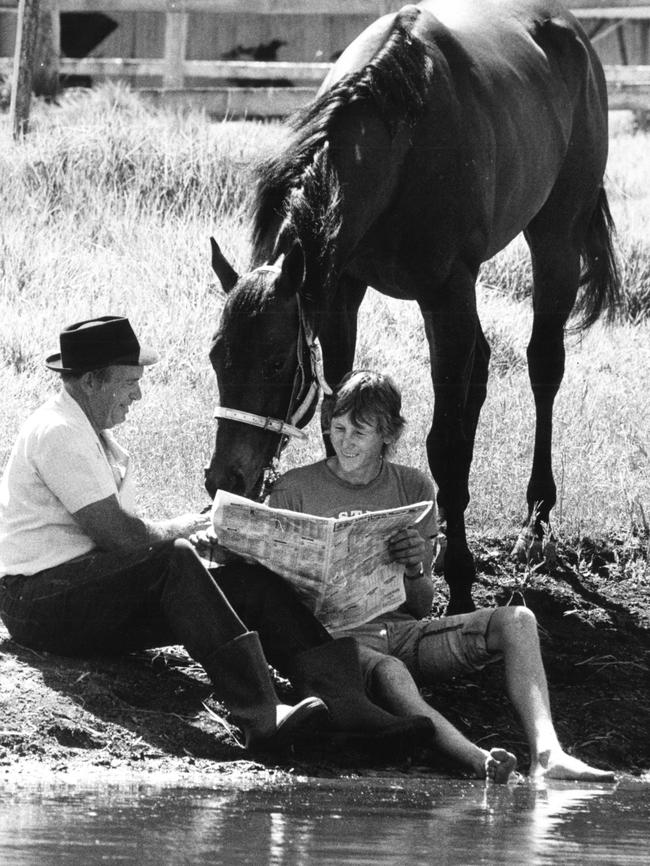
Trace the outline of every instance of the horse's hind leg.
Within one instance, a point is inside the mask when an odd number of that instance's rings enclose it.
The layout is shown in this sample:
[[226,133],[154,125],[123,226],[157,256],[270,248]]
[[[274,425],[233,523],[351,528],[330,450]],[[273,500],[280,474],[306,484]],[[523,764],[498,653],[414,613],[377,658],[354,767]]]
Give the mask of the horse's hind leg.
[[[564,329],[576,299],[580,270],[579,246],[571,238],[575,231],[558,232],[557,223],[551,231],[544,218],[532,222],[525,234],[531,251],[534,284],[533,295],[533,325],[527,352],[529,375],[534,398],[536,415],[533,463],[527,491],[528,524],[535,513],[534,526],[535,534],[534,547],[538,548],[542,524],[548,524],[550,512],[556,501],[556,488],[552,467],[552,441],[554,401],[564,375],[565,363]],[[514,552],[519,558],[526,559],[537,552],[531,546],[530,536],[523,532],[516,543]]]

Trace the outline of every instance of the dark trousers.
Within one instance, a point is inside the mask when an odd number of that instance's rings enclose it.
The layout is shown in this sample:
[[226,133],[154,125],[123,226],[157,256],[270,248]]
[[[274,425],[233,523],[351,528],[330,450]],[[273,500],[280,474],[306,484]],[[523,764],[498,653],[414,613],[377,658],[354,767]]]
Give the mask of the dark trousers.
[[329,634],[304,606],[286,582],[263,567],[237,562],[207,571],[189,542],[177,539],[136,553],[95,552],[31,576],[11,576],[0,579],[0,615],[13,639],[26,646],[65,655],[115,654],[181,643],[196,661],[201,662],[220,646],[247,630],[258,631],[268,661],[283,673],[292,655],[330,640]]
[[211,573],[227,599],[248,628],[258,632],[266,658],[281,673],[288,677],[291,661],[297,654],[332,640],[330,634],[301,601],[288,582],[262,566],[239,562],[233,562],[215,569],[211,569]]

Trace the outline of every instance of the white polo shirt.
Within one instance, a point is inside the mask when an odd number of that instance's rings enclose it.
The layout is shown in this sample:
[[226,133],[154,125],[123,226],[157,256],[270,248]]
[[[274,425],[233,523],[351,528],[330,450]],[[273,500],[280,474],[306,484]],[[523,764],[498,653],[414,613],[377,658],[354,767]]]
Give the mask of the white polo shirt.
[[108,454],[86,415],[74,399],[64,389],[34,412],[21,429],[0,482],[0,574],[33,574],[68,561],[93,549],[95,544],[82,530],[71,515],[80,509],[116,493],[123,508],[134,512],[133,490],[129,470],[129,455],[114,439],[108,430],[101,432]]

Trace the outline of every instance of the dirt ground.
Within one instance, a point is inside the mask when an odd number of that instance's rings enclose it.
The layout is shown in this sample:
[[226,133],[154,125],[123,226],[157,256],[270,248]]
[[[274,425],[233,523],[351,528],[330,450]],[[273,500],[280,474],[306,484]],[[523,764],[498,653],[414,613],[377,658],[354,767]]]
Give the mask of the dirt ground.
[[[58,774],[107,778],[120,773],[151,780],[156,775],[188,784],[201,778],[228,785],[230,779],[255,784],[295,774],[328,777],[389,771],[414,774],[450,772],[431,755],[376,742],[359,743],[335,742],[326,736],[274,756],[244,752],[223,708],[213,698],[208,680],[181,648],[175,647],[113,659],[75,660],[29,650],[14,643],[0,626],[0,779],[56,778]],[[537,614],[556,727],[566,749],[595,764],[624,774],[643,775],[650,769],[650,591],[647,539],[632,537],[594,542],[585,539],[573,546],[559,545],[557,565],[534,568],[514,565],[509,556],[512,543],[472,539],[479,575],[474,596],[478,605],[525,603]],[[505,693],[501,665],[490,670],[440,687],[426,697],[481,746],[505,745],[517,754],[522,772],[527,768],[528,754],[522,732]],[[445,596],[441,582],[433,612],[444,612]],[[290,685],[278,679],[278,690],[291,701]]]

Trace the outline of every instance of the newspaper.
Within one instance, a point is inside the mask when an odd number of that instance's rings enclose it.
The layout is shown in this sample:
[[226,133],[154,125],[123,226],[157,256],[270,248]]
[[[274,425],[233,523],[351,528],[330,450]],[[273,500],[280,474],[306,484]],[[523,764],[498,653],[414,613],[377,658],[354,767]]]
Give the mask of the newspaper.
[[213,503],[212,519],[219,546],[250,560],[260,563],[289,580],[304,602],[325,627],[333,633],[354,627],[397,607],[405,600],[402,564],[389,562],[387,540],[400,529],[412,526],[424,518],[433,505],[431,501],[344,518],[327,518],[271,507],[219,490]]

